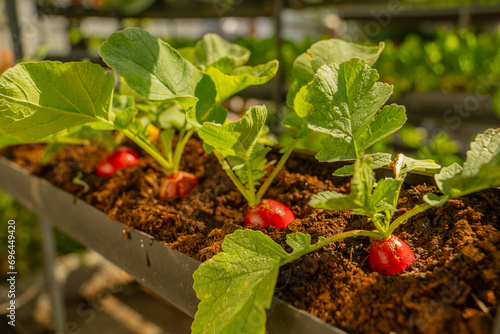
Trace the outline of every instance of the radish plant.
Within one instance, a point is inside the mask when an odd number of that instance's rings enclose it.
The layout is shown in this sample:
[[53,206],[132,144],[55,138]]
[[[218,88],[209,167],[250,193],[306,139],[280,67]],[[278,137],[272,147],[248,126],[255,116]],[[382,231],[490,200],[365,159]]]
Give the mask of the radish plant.
[[[395,179],[385,179],[376,183],[371,167],[370,157],[356,160],[350,195],[333,192],[320,193],[312,198],[311,204],[316,207],[331,209],[351,210],[356,214],[367,215],[377,230],[354,230],[341,233],[328,238],[320,237],[317,243],[311,245],[311,236],[300,232],[288,234],[286,241],[293,251],[288,253],[279,245],[260,231],[246,230],[239,230],[226,237],[222,245],[223,251],[201,265],[194,274],[194,288],[200,301],[192,328],[192,333],[211,333],[215,332],[240,333],[265,333],[266,309],[270,308],[280,267],[324,246],[349,237],[367,236],[375,240],[372,247],[374,254],[370,250],[370,267],[386,274],[393,274],[406,269],[413,259],[413,253],[392,236],[395,229],[412,217],[432,207],[444,205],[447,200],[500,185],[500,129],[491,129],[478,136],[472,144],[463,167],[455,164],[441,169],[440,173],[435,175],[435,180],[443,195],[428,194],[424,197],[425,203],[418,205],[392,221],[404,173],[410,168],[399,157],[397,164],[401,174]],[[386,260],[381,257],[388,254],[393,258]],[[403,259],[395,258],[394,253],[400,255]],[[415,162],[407,159],[409,165]]]
[[[277,71],[277,61],[253,67],[244,66],[250,55],[249,51],[239,46],[228,42],[214,34],[208,34],[193,48],[183,50],[181,54],[159,39],[138,28],[131,28],[111,35],[101,47],[99,51],[105,62],[121,76],[130,88],[143,97],[151,101],[176,102],[190,119],[190,124],[185,117],[177,137],[177,145],[172,149],[174,134],[172,129],[164,130],[159,134],[166,159],[160,159],[166,175],[160,187],[160,198],[171,198],[188,194],[198,183],[195,176],[179,169],[182,153],[188,141],[195,131],[205,122],[224,123],[227,113],[220,103],[248,86],[261,84],[270,80]],[[135,136],[130,133],[124,133],[129,137]]]
[[223,125],[211,123],[205,123],[199,131],[199,136],[203,139],[207,152],[213,152],[225,170],[232,181],[249,204],[245,216],[245,225],[256,225],[263,229],[271,224],[276,228],[286,227],[295,217],[292,211],[285,205],[272,199],[263,199],[264,194],[293,150],[290,145],[270,175],[258,189],[260,179],[266,175],[264,168],[267,162],[266,155],[271,149],[258,142],[264,128],[268,110],[263,106],[256,106],[247,111],[244,117],[239,121]]
[[[265,83],[275,75],[278,65],[276,61],[254,67],[242,66],[249,58],[248,50],[230,43],[213,34],[206,35],[191,52],[183,51],[187,57],[191,57],[194,64],[161,40],[138,28],[131,28],[111,35],[101,47],[99,51],[105,62],[118,73],[133,90],[147,100],[178,105],[184,113],[183,123],[177,137],[177,144],[173,147],[175,132],[174,128],[162,129],[156,135],[160,140],[152,140],[151,121],[138,117],[139,109],[134,103],[113,104],[114,75],[103,70],[100,66],[85,62],[73,63],[45,62],[20,64],[6,71],[0,78],[0,131],[6,135],[15,136],[21,142],[36,142],[69,128],[92,122],[99,124],[100,129],[117,130],[133,141],[158,162],[165,174],[160,187],[160,198],[167,199],[188,194],[198,182],[194,175],[179,170],[182,154],[190,136],[206,122],[224,123],[228,111],[219,104],[232,95],[249,86]],[[104,162],[109,173],[113,166]],[[135,163],[128,155],[124,160]]]

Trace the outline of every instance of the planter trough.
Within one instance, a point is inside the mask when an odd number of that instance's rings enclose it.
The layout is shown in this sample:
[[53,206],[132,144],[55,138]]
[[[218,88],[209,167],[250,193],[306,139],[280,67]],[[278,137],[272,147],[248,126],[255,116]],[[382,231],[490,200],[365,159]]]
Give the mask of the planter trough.
[[[127,227],[121,222],[110,220],[106,214],[78,198],[54,186],[47,181],[33,175],[8,159],[0,156],[0,187],[26,206],[80,242],[93,249],[128,273],[138,282],[150,289],[188,315],[194,317],[199,302],[193,289],[193,274],[200,264],[200,262],[160,242],[148,234],[134,230],[128,233],[128,240],[124,236]],[[271,333],[297,333],[340,334],[345,332],[332,326],[304,311],[299,310],[275,297],[272,306],[268,313],[267,330]]]

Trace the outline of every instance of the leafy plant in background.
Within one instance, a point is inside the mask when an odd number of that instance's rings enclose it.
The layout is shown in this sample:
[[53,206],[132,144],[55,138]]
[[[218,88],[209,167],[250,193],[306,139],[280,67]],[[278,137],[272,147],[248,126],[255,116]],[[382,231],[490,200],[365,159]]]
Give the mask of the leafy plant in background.
[[404,143],[404,145],[414,150],[411,152],[411,156],[416,159],[430,159],[442,166],[448,166],[454,163],[462,164],[464,160],[458,153],[460,146],[458,142],[451,139],[446,131],[438,132],[435,136],[431,138],[427,130],[421,127],[415,127],[409,124],[405,124],[396,134],[399,139]]
[[[353,210],[354,214],[366,215],[376,228],[377,231],[352,230],[328,238],[320,237],[317,243],[311,245],[311,236],[300,232],[287,235],[286,243],[293,251],[289,253],[285,252],[282,247],[260,231],[240,230],[226,237],[222,245],[223,251],[201,265],[194,274],[194,287],[200,302],[192,327],[193,333],[227,332],[256,333],[265,333],[266,311],[270,307],[280,267],[295,260],[328,244],[350,237],[367,236],[376,240],[370,253],[371,268],[390,274],[404,270],[412,260],[411,250],[399,243],[392,234],[397,227],[412,217],[432,207],[444,205],[447,200],[492,187],[500,185],[500,128],[478,135],[472,144],[463,167],[456,164],[444,168],[435,176],[436,182],[443,195],[428,194],[423,198],[426,202],[415,207],[396,219],[392,220],[404,175],[406,166],[401,158],[398,163],[400,174],[394,179],[386,179],[375,183],[368,156],[357,160],[351,185],[351,193],[347,195],[331,192],[317,194],[311,200],[311,205],[327,209]],[[399,251],[403,257],[404,261],[396,256]],[[379,255],[389,255],[387,261]]]
[[398,45],[388,40],[384,53],[375,67],[376,67],[384,81],[391,83],[398,82],[395,93],[396,96],[412,90],[422,92],[437,90],[452,91],[459,91],[463,90],[473,93],[487,94],[495,90],[496,84],[500,78],[500,58],[497,51],[500,44],[500,34],[485,32],[477,33],[471,29],[465,29],[458,31],[447,31],[440,29],[436,31],[436,37],[432,40],[424,40],[418,35],[408,35],[403,42]]

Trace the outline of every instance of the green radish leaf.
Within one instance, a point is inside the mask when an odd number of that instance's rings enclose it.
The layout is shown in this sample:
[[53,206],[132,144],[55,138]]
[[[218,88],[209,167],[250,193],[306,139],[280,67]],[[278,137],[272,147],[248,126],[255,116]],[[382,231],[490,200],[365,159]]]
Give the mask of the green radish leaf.
[[199,135],[205,143],[217,149],[222,154],[228,156],[233,156],[241,158],[245,160],[250,159],[256,154],[255,150],[260,131],[263,129],[267,116],[267,112],[265,106],[255,106],[250,109],[241,120],[224,125],[220,125],[209,123],[205,123],[199,131]]
[[[223,125],[211,123],[204,123],[198,133],[203,140],[208,152],[215,148],[226,158],[230,166],[242,184],[248,189],[258,184],[258,180],[266,174],[263,168],[267,162],[265,157],[270,149],[259,143],[260,137],[264,127],[267,116],[267,112],[265,106],[256,106],[247,111],[244,117],[239,121]],[[249,178],[250,170],[252,175]]]
[[123,31],[112,34],[100,48],[100,53],[106,63],[125,79],[126,83],[135,91],[148,99],[164,101],[168,100],[178,102],[186,112],[186,116],[190,124],[199,128],[206,122],[224,123],[226,114],[224,109],[217,105],[234,94],[249,86],[261,84],[270,80],[275,74],[277,70],[277,61],[254,67],[241,67],[248,59],[249,51],[237,45],[232,44],[213,34],[206,35],[203,40],[198,43],[192,53],[185,53],[187,57],[192,57],[195,64],[199,63],[200,67],[207,68],[207,74],[201,71],[174,49],[166,43],[139,28],[130,28]]
[[343,194],[333,191],[327,191],[319,193],[313,195],[309,203],[309,205],[315,208],[323,209],[336,210],[352,210],[360,207],[355,201],[356,196],[352,196]]
[[426,202],[432,206],[434,207],[438,207],[443,205],[447,202],[450,197],[449,195],[443,196],[439,196],[433,193],[429,193],[424,196],[425,203]]
[[[197,128],[201,127],[204,122],[211,122],[223,124],[227,115],[227,110],[217,104],[222,102],[231,96],[248,87],[254,85],[259,85],[267,82],[275,76],[279,64],[274,60],[262,65],[251,67],[244,66],[238,68],[230,74],[225,74],[213,66],[205,72],[212,80],[215,85],[217,95],[213,105],[197,106],[197,108],[188,110],[186,115],[189,123]],[[207,114],[205,118],[200,117],[200,114]],[[204,108],[209,108],[206,113]]]
[[278,69],[278,62],[274,60],[265,64],[252,67],[246,66],[238,68],[229,74],[225,74],[216,68],[209,68],[206,72],[214,82],[217,92],[216,103],[219,103],[225,100],[229,97],[250,86],[255,85],[259,85],[267,82],[274,77]]
[[451,189],[451,193],[453,197],[457,197],[482,190],[497,186],[500,186],[500,165],[485,164],[473,175],[465,176],[464,173],[459,177],[444,181],[445,186]]
[[293,72],[294,80],[287,97],[287,103],[291,108],[295,108],[295,97],[302,87],[313,81],[313,78],[316,73],[323,65],[338,64],[345,62],[353,58],[358,57],[365,60],[369,66],[373,65],[380,55],[384,48],[384,43],[372,47],[359,45],[347,42],[337,39],[329,39],[331,40],[320,41],[314,44],[304,53],[297,57],[293,65]]
[[402,184],[402,180],[390,179],[389,177],[388,179],[380,180],[376,186],[371,197],[370,202],[370,208],[374,208],[373,212],[377,213],[383,211],[387,211],[391,217],[396,208],[400,190]]
[[462,176],[467,177],[477,175],[484,164],[489,164],[499,166],[500,164],[500,129],[490,129],[481,134],[477,135],[475,139],[471,144],[471,148],[467,153],[466,161],[464,163]]
[[250,51],[239,45],[228,42],[219,36],[211,33],[205,35],[202,40],[198,41],[193,51],[193,59],[195,65],[199,65],[204,68],[214,67],[224,73],[229,73],[236,68],[245,64],[246,64],[250,56]]
[[242,184],[246,185],[250,183],[248,171],[249,168],[252,168],[252,179],[254,186],[260,185],[259,180],[267,174],[266,170],[264,168],[267,162],[266,155],[272,149],[268,147],[262,147],[261,149],[261,144],[257,144],[258,148],[253,158],[249,161],[245,160],[240,157],[232,156],[227,157],[228,162],[232,169],[235,173]]
[[195,48],[193,47],[185,47],[181,48],[178,48],[177,50],[182,57],[192,63],[196,65],[195,63],[194,56]]
[[304,118],[308,116],[311,112],[313,108],[313,107],[307,100],[307,95],[308,95],[312,85],[311,86],[311,82],[309,85],[306,85],[301,88],[298,92],[294,99],[294,110],[300,118]]
[[185,127],[187,131],[191,126],[190,124],[186,124],[186,114],[180,105],[174,102],[170,101],[166,101],[159,104],[157,108],[156,114],[159,127],[164,129],[175,128],[179,130]]
[[0,131],[14,136],[25,142],[34,142],[64,129],[90,122],[98,121],[109,125],[113,125],[115,115],[110,110],[114,84],[114,76],[110,73],[106,74],[101,66],[85,62],[73,63],[47,62],[22,63],[6,71],[0,78]]
[[[379,152],[380,153],[366,154],[365,156],[370,158],[371,161],[370,166],[373,170],[381,167],[386,166],[391,162],[391,154],[387,153],[383,153]],[[350,176],[354,174],[354,164],[350,164],[352,165],[347,165],[340,168],[335,171],[332,175],[339,176]],[[337,158],[334,155],[332,158],[333,159]],[[328,141],[331,139],[329,138],[326,140]],[[326,150],[321,153],[324,154]],[[330,159],[325,157],[326,160]]]
[[315,76],[308,99],[313,106],[313,110],[306,120],[310,129],[331,135],[332,139],[323,141],[323,150],[318,153],[317,158],[321,161],[347,160],[362,157],[363,151],[374,143],[399,129],[406,122],[405,107],[394,105],[382,107],[392,93],[392,86],[377,81],[379,77],[376,71],[370,68],[363,60],[356,58],[341,64],[323,65]]
[[440,165],[429,159],[427,160],[419,160],[404,156],[403,161],[403,166],[400,173],[405,174],[411,171],[430,172],[439,171],[441,167]]
[[369,159],[365,157],[363,160],[357,159],[354,165],[354,175],[351,181],[351,193],[348,195],[341,194],[333,191],[324,192],[313,195],[309,203],[312,207],[324,209],[337,210],[350,210],[364,207],[368,208],[370,205],[370,200],[375,182],[374,174],[370,167],[370,163]]
[[463,170],[462,166],[458,165],[457,163],[453,163],[452,165],[445,167],[441,169],[440,173],[435,175],[435,180],[438,187],[441,191],[445,194],[449,193],[451,189],[450,188],[446,186],[445,181],[455,178],[460,177],[463,171]]
[[292,137],[296,139],[301,139],[308,135],[312,130],[308,128],[305,118],[309,115],[313,108],[311,104],[307,100],[307,96],[309,92],[310,85],[306,85],[301,88],[296,95],[294,101],[294,111],[291,112],[284,121],[284,125],[290,128],[299,130]]
[[[355,160],[357,157],[355,149],[351,143],[347,142],[343,139],[339,137],[326,137],[321,140],[322,148],[315,156],[316,159],[322,162],[330,162],[351,160]],[[312,131],[310,127],[309,130]]]
[[127,107],[127,108],[123,110],[115,109],[115,121],[114,123],[117,129],[122,130],[127,129],[134,120],[135,116],[137,115],[138,111],[135,107]]
[[312,88],[311,85],[315,75],[320,68],[324,65],[339,64],[356,57],[363,59],[371,66],[378,58],[384,47],[384,43],[380,43],[379,46],[369,47],[334,39],[324,41],[320,41],[314,44],[304,53],[297,57],[293,65],[293,70],[294,81],[291,86],[287,98],[287,103],[301,118],[290,124],[300,130],[294,137],[301,140],[307,133],[303,130],[306,126],[304,118],[308,116],[312,109],[312,105],[308,102],[307,97]]
[[124,110],[130,107],[135,107],[135,101],[133,97],[128,95],[119,94],[115,94],[113,97],[112,104],[112,108],[120,110]]
[[371,217],[379,216],[380,211],[385,213],[380,218],[387,223],[395,210],[399,194],[399,190],[402,184],[402,180],[386,179],[375,184],[375,177],[371,167],[370,157],[366,156],[362,159],[357,159],[354,165],[354,174],[351,183],[351,192],[348,196],[337,192],[331,191],[324,192],[313,195],[309,203],[312,207],[333,210],[354,210],[353,213],[367,215]]
[[139,28],[129,28],[122,31],[111,34],[100,48],[99,52],[106,64],[116,71],[134,91],[150,100],[174,100],[180,103],[185,110],[194,107],[198,101],[197,92],[206,100],[202,102],[213,104],[215,97],[215,88],[211,80],[169,45],[158,38]]
[[448,198],[455,198],[493,187],[500,186],[500,129],[488,129],[483,134],[479,134],[471,144],[471,148],[467,153],[467,157],[464,163],[463,168],[456,163],[441,169],[440,173],[435,175],[436,184],[443,194],[440,198],[432,194],[425,195],[424,200],[429,204],[435,206],[444,204]]
[[223,251],[201,265],[194,273],[194,288],[198,297],[201,301],[192,326],[192,333],[265,333],[266,315],[264,311],[270,307],[281,262],[289,256],[282,248],[271,239],[260,231],[238,230],[236,232],[226,237],[222,245]]
[[297,139],[301,139],[305,137],[312,132],[307,126],[307,124],[304,119],[299,116],[296,112],[290,112],[285,118],[282,122],[286,127],[293,129],[297,129],[298,131],[292,136]]
[[8,146],[15,145],[22,143],[17,137],[0,132],[0,149],[1,149]]
[[44,154],[42,158],[42,162],[43,164],[47,164],[50,160],[53,155],[60,152],[66,145],[67,144],[56,143],[58,142],[52,142],[54,143],[49,143],[45,149]]
[[217,104],[215,104],[205,113],[206,117],[202,119],[195,115],[192,111],[193,109],[189,110],[186,114],[187,116],[187,120],[190,124],[195,126],[199,128],[205,123],[209,123],[224,124],[228,113],[227,109]]
[[290,262],[318,248],[310,243],[311,237],[300,232],[287,235],[287,243],[294,250],[290,254],[286,252],[270,238],[260,231],[244,230],[237,230],[233,234],[226,236],[222,246],[223,251],[201,265],[194,273],[194,288],[200,303],[191,328],[193,334],[204,333],[226,333],[265,334],[266,314],[265,310],[270,308],[279,271],[279,267],[285,263]]
[[167,158],[168,159],[172,159],[172,146],[173,138],[175,134],[175,128],[171,128],[161,131],[160,135],[160,139],[164,154]]

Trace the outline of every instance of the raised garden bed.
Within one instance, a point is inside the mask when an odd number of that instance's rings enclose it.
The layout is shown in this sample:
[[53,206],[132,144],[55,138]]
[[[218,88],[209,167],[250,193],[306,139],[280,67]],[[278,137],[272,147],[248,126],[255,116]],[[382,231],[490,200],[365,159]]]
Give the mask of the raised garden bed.
[[[73,195],[55,187],[45,180],[31,174],[3,156],[0,160],[0,185],[22,203],[76,239],[95,250],[127,272],[139,282],[149,288],[193,318],[197,308],[198,301],[192,288],[193,282],[192,274],[201,263],[178,251],[174,250],[150,235],[134,229],[120,222],[110,220],[106,214]],[[282,329],[290,333],[302,333],[309,329],[313,329],[315,333],[345,333],[308,314],[276,298],[269,316],[268,330],[272,333],[280,333]]]
[[[294,63],[294,81],[287,96],[287,104],[294,110],[283,122],[296,130],[293,141],[282,150],[283,155],[266,146],[265,127],[268,114],[265,106],[252,106],[239,121],[226,121],[227,110],[219,104],[248,86],[263,84],[275,75],[279,64],[275,61],[252,67],[245,66],[250,51],[208,33],[193,49],[177,50],[141,29],[133,28],[112,34],[99,49],[104,60],[127,82],[115,96],[113,76],[94,63],[22,63],[0,77],[0,127],[8,144],[34,143],[5,149],[4,156],[125,224],[118,234],[126,239],[138,240],[131,231],[139,230],[202,263],[194,273],[194,290],[200,301],[192,327],[193,333],[264,333],[267,315],[280,313],[270,306],[275,296],[341,329],[358,333],[416,332],[439,333],[489,332],[500,293],[498,197],[492,187],[500,186],[500,129],[489,129],[474,139],[463,167],[457,164],[442,168],[431,160],[417,160],[398,154],[395,158],[384,152],[366,153],[373,144],[399,129],[407,120],[404,106],[384,105],[394,88],[378,81],[377,71],[371,68],[385,45],[366,47],[334,39],[316,43]],[[328,134],[316,159],[327,162],[356,161],[341,168],[293,153],[294,145],[312,131]],[[437,186],[430,177],[411,186],[410,171],[433,175]],[[138,250],[138,260],[147,265],[163,261]],[[393,167],[383,180],[376,180],[373,170],[384,166]],[[107,234],[102,234],[96,247],[108,249]],[[301,328],[285,316],[281,319],[297,331]],[[136,271],[135,277],[155,282],[154,272],[149,278]],[[183,290],[192,284],[189,278],[184,278]],[[91,232],[100,234],[103,223]],[[88,226],[78,226],[86,236]],[[277,325],[278,333],[283,331],[285,325]],[[196,133],[203,141],[191,139]],[[39,195],[32,199],[43,203]],[[78,143],[85,146],[63,146]],[[313,330],[304,324],[305,332]]]
[[[201,182],[191,195],[171,202],[156,200],[157,181],[147,182],[160,176],[160,167],[150,158],[144,155],[139,165],[123,169],[110,179],[100,179],[92,173],[94,164],[104,152],[94,147],[68,147],[55,157],[52,164],[44,167],[40,162],[43,151],[43,145],[20,146],[4,150],[3,155],[35,173],[35,177],[2,157],[0,186],[64,230],[98,251],[123,268],[138,280],[191,316],[196,310],[197,300],[192,289],[192,274],[199,262],[164,245],[168,245],[203,261],[218,253],[224,235],[241,228],[245,206],[241,197],[214,158],[204,153],[199,142],[191,139],[183,165],[184,169],[195,173]],[[282,268],[275,296],[349,332],[364,333],[408,332],[445,333],[487,333],[491,331],[500,293],[498,192],[493,189],[449,202],[446,206],[428,211],[402,226],[399,234],[415,251],[417,258],[409,273],[399,276],[384,276],[370,272],[366,261],[369,238],[348,239],[326,247]],[[307,232],[315,238],[321,235],[328,236],[367,225],[366,219],[343,212],[313,209],[307,206],[310,194],[329,189],[348,190],[346,179],[331,177],[332,164],[313,163],[295,154],[280,174],[270,192],[279,199],[288,202],[299,219],[285,230],[277,231],[268,226],[265,233],[283,245],[285,235],[293,231]],[[327,333],[339,331],[283,303],[275,299],[269,318],[268,329],[272,332],[309,333],[315,325],[314,333]],[[399,203],[399,213],[414,205],[431,187],[421,184],[404,190]],[[82,180],[90,186],[89,191],[71,181],[79,170],[86,174]],[[95,205],[113,218],[124,222],[109,221],[102,212],[85,203],[77,197]],[[66,190],[56,189],[41,177]]]

